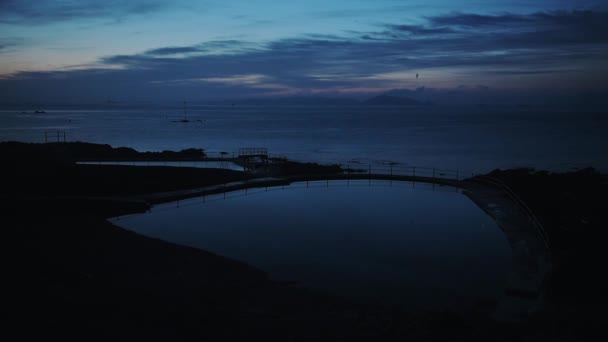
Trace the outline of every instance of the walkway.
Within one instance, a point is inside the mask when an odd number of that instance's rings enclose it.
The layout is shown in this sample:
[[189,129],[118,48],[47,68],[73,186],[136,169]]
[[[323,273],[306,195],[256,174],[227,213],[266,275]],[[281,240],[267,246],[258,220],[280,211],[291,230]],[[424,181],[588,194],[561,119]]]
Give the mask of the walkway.
[[520,321],[526,319],[536,311],[541,309],[543,304],[543,283],[551,270],[550,254],[542,234],[534,223],[532,218],[502,189],[484,184],[470,182],[469,186],[463,193],[468,197],[490,216],[491,216],[505,235],[512,249],[512,268],[507,287],[494,314],[494,318],[500,321]]

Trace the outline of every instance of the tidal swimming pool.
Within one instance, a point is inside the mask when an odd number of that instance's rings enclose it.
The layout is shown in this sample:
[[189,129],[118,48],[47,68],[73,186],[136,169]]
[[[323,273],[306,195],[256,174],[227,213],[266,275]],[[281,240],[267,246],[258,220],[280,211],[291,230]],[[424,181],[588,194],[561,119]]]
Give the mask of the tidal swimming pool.
[[192,246],[247,263],[267,272],[273,280],[292,282],[298,286],[346,297],[353,300],[400,307],[404,309],[465,310],[497,301],[506,286],[512,262],[512,253],[506,237],[492,219],[461,192],[454,188],[407,182],[369,181],[297,182],[288,186],[251,189],[197,198],[155,206],[147,213],[112,218],[113,223],[138,233],[183,245]]

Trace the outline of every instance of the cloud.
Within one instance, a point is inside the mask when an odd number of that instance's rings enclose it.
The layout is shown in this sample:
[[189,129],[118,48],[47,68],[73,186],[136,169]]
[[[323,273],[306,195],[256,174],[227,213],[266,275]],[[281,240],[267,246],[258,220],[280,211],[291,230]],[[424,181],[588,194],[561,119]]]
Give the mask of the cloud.
[[183,54],[200,52],[200,48],[196,46],[186,46],[184,47],[166,47],[154,49],[146,51],[146,54],[151,55],[160,55],[162,56],[166,55]]
[[481,28],[482,27],[501,27],[519,25],[527,26],[531,25],[539,27],[556,26],[566,26],[576,28],[604,26],[607,12],[596,10],[578,10],[570,11],[560,10],[562,11],[539,12],[526,15],[509,13],[493,15],[485,15],[455,12],[445,15],[427,17],[427,19],[431,25],[455,26]]
[[576,72],[576,70],[570,69],[544,69],[540,70],[490,70],[485,72],[489,74],[502,75],[529,75],[550,74],[556,74],[568,72]]
[[214,83],[218,83],[228,85],[251,85],[262,84],[270,78],[268,76],[259,74],[251,74],[249,75],[238,75],[227,77],[216,77],[206,78],[200,79],[206,82]]
[[166,47],[149,50],[143,53],[149,56],[165,56],[189,54],[228,54],[241,53],[253,50],[261,46],[258,44],[235,40],[216,40],[214,41],[210,41],[192,46]]
[[389,28],[393,33],[397,32],[410,34],[411,35],[442,35],[456,32],[452,28],[446,27],[427,27],[419,25],[390,25]]
[[158,11],[168,7],[170,3],[160,0],[132,0],[128,1],[112,0],[97,1],[95,0],[39,0],[35,1],[21,0],[2,0],[0,3],[0,23],[23,24],[33,25],[61,21],[88,18],[110,17],[114,18],[132,15],[140,15]]
[[433,25],[458,26],[467,27],[494,27],[503,25],[524,24],[530,23],[533,19],[533,17],[522,15],[509,14],[495,15],[489,15],[471,14],[456,12],[446,15],[430,17],[429,22]]
[[[74,94],[97,91],[123,92],[149,98],[192,97],[203,98],[248,96],[283,93],[320,93],[324,91],[336,93],[355,93],[354,89],[391,89],[415,83],[411,76],[421,71],[421,82],[434,82],[434,86],[465,81],[469,84],[494,83],[504,86],[507,79],[511,87],[526,87],[533,83],[536,87],[553,87],[557,75],[568,75],[568,85],[575,87],[591,86],[590,79],[605,79],[608,73],[605,62],[608,58],[608,11],[560,11],[520,15],[510,14],[488,15],[455,13],[427,18],[422,24],[380,25],[377,32],[353,32],[343,35],[308,35],[262,43],[256,43],[234,40],[212,41],[190,46],[166,46],[131,55],[108,56],[100,60],[96,70],[81,70],[16,74],[11,89],[10,80],[0,81],[0,91],[22,89],[23,94],[28,94],[27,87],[34,87],[41,94],[51,96],[42,90],[44,85],[59,89],[72,82]],[[58,79],[62,80],[62,87],[52,83]],[[104,67],[120,70],[98,70]]]
[[4,53],[14,51],[14,48],[17,47],[23,43],[23,39],[17,38],[0,38],[0,53]]
[[151,81],[149,84],[179,86],[187,86],[204,83],[217,84],[230,87],[233,86],[263,89],[273,89],[275,90],[280,89],[285,90],[291,88],[281,84],[275,83],[275,80],[271,77],[267,75],[257,74],[249,74],[247,75],[236,75],[221,77],[195,78],[164,80]]
[[608,11],[601,11],[585,10],[583,11],[563,11],[541,12],[525,15],[508,14],[494,15],[487,15],[456,13],[428,18],[429,24],[433,26],[441,25],[451,27],[464,33],[470,33],[479,32],[486,35],[498,35],[498,43],[516,45],[533,44],[537,46],[541,44],[552,45],[562,43],[567,44],[608,42]]

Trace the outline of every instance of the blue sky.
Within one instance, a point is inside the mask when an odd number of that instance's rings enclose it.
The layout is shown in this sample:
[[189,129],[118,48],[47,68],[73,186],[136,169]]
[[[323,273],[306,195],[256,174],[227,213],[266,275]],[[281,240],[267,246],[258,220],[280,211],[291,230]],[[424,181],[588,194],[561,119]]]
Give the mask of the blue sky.
[[540,91],[605,91],[608,72],[608,0],[571,1],[555,0],[519,1],[488,0],[432,1],[355,0],[343,1],[210,1],[164,0],[98,1],[88,0],[48,1],[0,0],[0,101],[24,101],[33,97],[62,100],[120,98],[173,100],[179,98],[207,99],[260,96],[323,95],[363,96],[393,89],[485,87],[507,92],[535,90]]

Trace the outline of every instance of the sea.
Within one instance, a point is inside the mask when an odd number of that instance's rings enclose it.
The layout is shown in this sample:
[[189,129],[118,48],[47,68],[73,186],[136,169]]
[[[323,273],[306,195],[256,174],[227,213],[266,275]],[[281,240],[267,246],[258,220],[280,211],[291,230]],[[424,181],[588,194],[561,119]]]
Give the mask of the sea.
[[178,106],[106,107],[87,106],[44,109],[44,113],[35,113],[33,109],[10,108],[0,109],[0,141],[43,142],[80,141],[128,147],[143,151],[179,150],[189,148],[202,148],[212,156],[237,154],[240,148],[267,148],[269,154],[299,161],[347,165],[397,165],[459,170],[463,175],[488,172],[494,169],[525,167],[555,171],[565,171],[591,167],[604,171],[608,171],[608,113],[599,111],[584,111],[555,108],[502,106],[442,106],[436,105],[412,107],[385,106],[239,105],[190,105],[185,109]]

